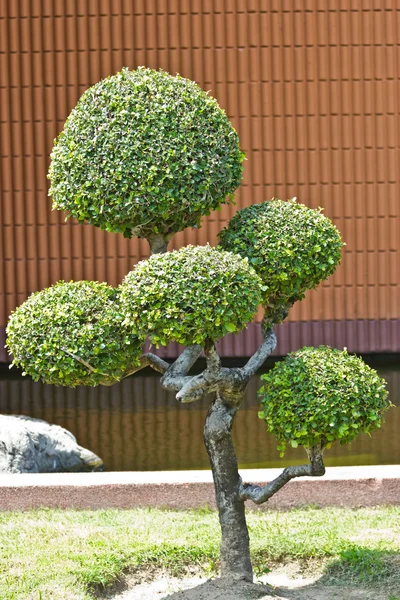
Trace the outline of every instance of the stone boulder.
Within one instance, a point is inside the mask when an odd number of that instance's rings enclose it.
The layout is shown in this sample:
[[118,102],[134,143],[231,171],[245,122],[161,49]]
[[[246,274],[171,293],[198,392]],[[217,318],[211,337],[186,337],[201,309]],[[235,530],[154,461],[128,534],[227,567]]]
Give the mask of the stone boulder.
[[57,425],[51,425],[45,421],[24,416],[6,415],[0,415],[0,473],[39,473],[62,472],[93,471],[103,470],[103,462],[99,457],[90,451],[78,445],[75,437],[67,430]]

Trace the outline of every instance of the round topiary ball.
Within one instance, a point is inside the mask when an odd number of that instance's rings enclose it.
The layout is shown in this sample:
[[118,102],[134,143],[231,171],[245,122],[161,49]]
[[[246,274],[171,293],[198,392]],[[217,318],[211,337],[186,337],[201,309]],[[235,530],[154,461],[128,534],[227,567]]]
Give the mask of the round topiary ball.
[[314,288],[334,272],[341,258],[342,241],[339,232],[329,219],[322,214],[320,209],[311,209],[293,200],[283,201],[275,199],[260,204],[256,204],[238,211],[219,235],[221,247],[247,258],[261,278],[266,287],[263,296],[263,303],[266,311],[265,318],[272,322],[280,322],[282,310],[303,298],[306,290]]
[[60,282],[49,288],[33,294],[11,314],[7,329],[7,347],[14,357],[13,364],[21,368],[36,381],[74,387],[78,385],[95,386],[102,383],[109,385],[124,376],[128,370],[138,364],[142,350],[143,342],[126,330],[122,323],[123,319],[118,302],[118,291],[104,283],[81,281],[68,283]]
[[244,156],[239,147],[238,135],[217,102],[192,81],[163,72],[140,67],[134,71],[124,70],[95,84],[84,93],[66,121],[64,128],[56,140],[51,156],[49,175],[51,186],[49,193],[53,198],[53,207],[66,211],[81,222],[86,221],[108,231],[123,233],[125,237],[137,236],[146,238],[155,233],[170,235],[187,227],[199,225],[201,217],[227,201],[239,185],[242,177],[242,163]]
[[319,444],[328,446],[337,439],[343,444],[351,442],[360,433],[367,433],[379,427],[384,413],[392,405],[387,399],[386,383],[376,372],[355,355],[349,355],[346,349],[342,351],[325,346],[321,346],[317,348],[306,347],[290,354],[270,371],[262,376],[264,384],[259,393],[262,409],[258,416],[267,422],[268,429],[278,440],[278,447],[282,457],[287,445],[310,447]]
[[154,345],[167,345],[171,340],[185,345],[194,344],[203,344],[208,340],[216,341],[228,333],[240,330],[252,319],[261,300],[261,281],[247,260],[231,253],[215,249],[208,246],[189,246],[164,254],[153,255],[147,260],[138,263],[134,269],[125,277],[121,287],[121,302],[126,315],[126,322],[134,321],[135,330],[141,335],[149,335]]

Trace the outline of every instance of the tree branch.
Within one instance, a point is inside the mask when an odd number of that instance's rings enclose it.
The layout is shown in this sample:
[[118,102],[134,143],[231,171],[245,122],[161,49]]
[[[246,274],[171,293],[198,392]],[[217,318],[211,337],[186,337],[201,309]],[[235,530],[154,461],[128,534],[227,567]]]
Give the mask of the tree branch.
[[140,358],[145,362],[144,366],[149,366],[155,370],[159,372],[164,374],[168,369],[170,367],[170,363],[169,363],[156,355],[152,353],[146,353]]
[[213,340],[207,340],[205,347],[205,355],[207,363],[207,371],[217,376],[221,370],[221,361],[219,356],[217,352]]
[[[264,337],[264,340],[258,349],[241,370],[241,374],[246,385],[249,381],[262,366],[267,358],[272,354],[276,347],[277,341],[274,331],[274,322],[269,321],[264,318],[261,324]],[[282,322],[288,315],[289,310],[294,303],[290,300],[285,306],[279,309],[279,313],[275,314],[277,322]]]
[[[171,364],[161,379],[160,382],[163,388],[170,391],[180,391],[184,385],[194,378],[192,376],[186,376],[199,357],[203,350],[200,345],[191,345],[186,347],[179,357]],[[200,399],[200,396],[194,399]]]
[[[146,353],[140,357],[138,364],[128,369],[123,376],[119,379],[106,379],[101,381],[101,385],[107,386],[111,386],[117,383],[122,379],[124,379],[148,366],[161,373],[165,373],[169,367],[169,363],[165,361],[159,357],[151,353]],[[109,375],[102,373],[106,378]]]
[[254,376],[258,369],[261,368],[267,358],[275,349],[277,342],[276,336],[272,326],[265,331],[264,336],[265,336],[264,340],[256,352],[240,370],[241,375],[246,383]]
[[[141,356],[139,364],[127,370],[121,379],[125,378],[138,371],[148,366],[159,372],[164,373],[166,372],[170,365],[165,361],[159,357],[151,353],[148,353]],[[82,364],[88,369],[91,374],[96,369],[89,363],[77,355],[71,352],[65,348],[61,348],[64,352]],[[111,386],[120,381],[120,379],[115,379],[111,377],[106,373],[97,371],[106,378],[101,383],[100,385]]]
[[[178,376],[173,379],[168,389],[173,389],[178,392],[175,398],[182,403],[189,403],[200,399],[209,393],[220,391],[224,393],[224,398],[228,398],[231,400],[226,403],[234,407],[240,404],[246,384],[243,379],[240,369],[234,368],[222,368],[220,359],[213,342],[209,340],[205,345],[205,353],[207,364],[206,369],[198,375],[194,376]],[[165,375],[163,379],[167,379]]]
[[185,378],[184,385],[179,390],[176,396],[177,400],[182,403],[189,403],[201,398],[208,393],[218,390],[218,383],[220,383],[220,376],[210,372],[207,368],[200,375]]
[[243,501],[250,499],[257,504],[262,504],[270,498],[286,484],[292,479],[303,476],[310,476],[319,477],[325,475],[325,467],[323,461],[323,448],[320,444],[319,446],[314,446],[306,450],[310,460],[310,464],[288,467],[275,479],[263,487],[251,484],[241,483],[239,493],[239,498]]
[[168,372],[168,376],[174,377],[179,376],[183,376],[187,375],[200,356],[203,350],[202,345],[191,345],[186,347],[176,360],[169,366]]
[[170,364],[159,357],[151,353],[146,353],[141,356],[139,364],[134,366],[128,370],[124,376],[124,378],[129,376],[138,371],[148,366],[161,373],[165,373],[170,366]]
[[63,347],[61,347],[61,351],[62,350],[67,354],[73,358],[77,361],[84,365],[89,371],[90,372],[94,372],[94,367],[89,363],[77,355],[71,352],[65,348]]
[[[217,352],[213,341],[207,339],[205,346],[205,353],[207,364],[207,368],[200,374],[186,379],[186,380],[176,396],[177,400],[182,403],[187,403],[192,402],[201,398],[208,393],[217,390],[222,370],[220,358]],[[223,371],[230,371],[226,369]]]
[[219,391],[222,392],[227,405],[236,406],[242,401],[245,385],[239,369],[233,368],[222,368],[216,374],[207,369],[200,374],[193,377],[187,377],[183,385],[180,389],[176,397],[179,402],[184,403],[189,403],[202,398],[207,394]]

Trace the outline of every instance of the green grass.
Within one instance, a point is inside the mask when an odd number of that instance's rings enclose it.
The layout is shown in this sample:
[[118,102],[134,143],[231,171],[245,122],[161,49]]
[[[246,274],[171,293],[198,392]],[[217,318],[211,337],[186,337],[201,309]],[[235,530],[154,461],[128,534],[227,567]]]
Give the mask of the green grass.
[[[362,547],[356,546],[351,546],[346,550],[341,552],[338,560],[329,564],[329,574],[334,579],[340,579],[344,576],[348,582],[354,581],[368,584],[377,583],[391,576],[394,570],[399,571],[400,567],[399,561],[394,559],[397,557],[390,552]],[[397,566],[390,564],[398,562]]]
[[[208,510],[192,511],[134,510],[73,511],[41,510],[22,513],[0,513],[0,599],[5,600],[65,600],[87,600],[93,598],[96,586],[108,585],[126,570],[145,570],[152,566],[177,574],[183,573],[189,565],[213,574],[218,567],[219,545],[219,527],[216,513]],[[255,573],[267,572],[270,565],[284,561],[319,561],[326,564],[326,580],[372,585],[393,578],[400,569],[400,506],[372,509],[324,509],[312,508],[282,512],[264,511],[248,513],[248,519]],[[392,600],[399,600],[397,588],[393,588]]]

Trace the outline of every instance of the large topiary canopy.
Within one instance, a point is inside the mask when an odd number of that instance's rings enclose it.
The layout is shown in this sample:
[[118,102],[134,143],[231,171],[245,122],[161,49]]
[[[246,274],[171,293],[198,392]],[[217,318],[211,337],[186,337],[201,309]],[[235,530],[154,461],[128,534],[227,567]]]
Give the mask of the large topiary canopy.
[[386,382],[357,356],[348,354],[346,350],[342,351],[325,346],[316,348],[306,347],[290,354],[262,377],[264,384],[259,393],[263,410],[258,415],[266,421],[269,431],[276,436],[279,444],[278,448],[283,454],[287,445],[310,447],[317,444],[328,445],[339,439],[343,444],[351,442],[360,432],[368,433],[379,426],[384,413],[390,405],[387,399]]
[[125,70],[99,82],[84,93],[69,117],[53,148],[49,173],[54,208],[64,210],[81,222],[86,221],[108,231],[121,232],[126,236],[148,237],[156,232],[167,235],[199,224],[201,217],[227,201],[227,196],[232,195],[241,181],[243,155],[240,150],[238,135],[217,102],[192,81],[160,71],[141,68],[134,71]]
[[36,381],[74,387],[78,385],[94,386],[118,380],[125,375],[126,371],[138,364],[143,344],[136,336],[129,333],[122,324],[123,317],[119,308],[118,291],[104,283],[81,281],[77,282],[60,282],[53,286],[33,294],[11,315],[7,329],[7,345],[14,358],[13,364],[20,367]]
[[280,321],[283,308],[304,297],[305,291],[314,287],[333,273],[341,259],[342,242],[339,232],[329,219],[322,214],[320,209],[311,209],[293,200],[285,201],[274,199],[260,204],[256,204],[238,211],[230,221],[227,227],[219,233],[221,248],[248,257],[249,261],[261,278],[265,287],[263,298],[267,319],[276,322]]
[[151,256],[148,260],[139,262],[125,278],[121,287],[121,303],[127,319],[127,323],[132,322],[139,335],[149,335],[155,345],[167,345],[171,340],[185,345],[194,344],[203,344],[208,340],[217,340],[230,332],[238,331],[251,321],[261,300],[261,281],[247,260],[231,253],[216,249],[208,246],[188,246],[176,251]]

